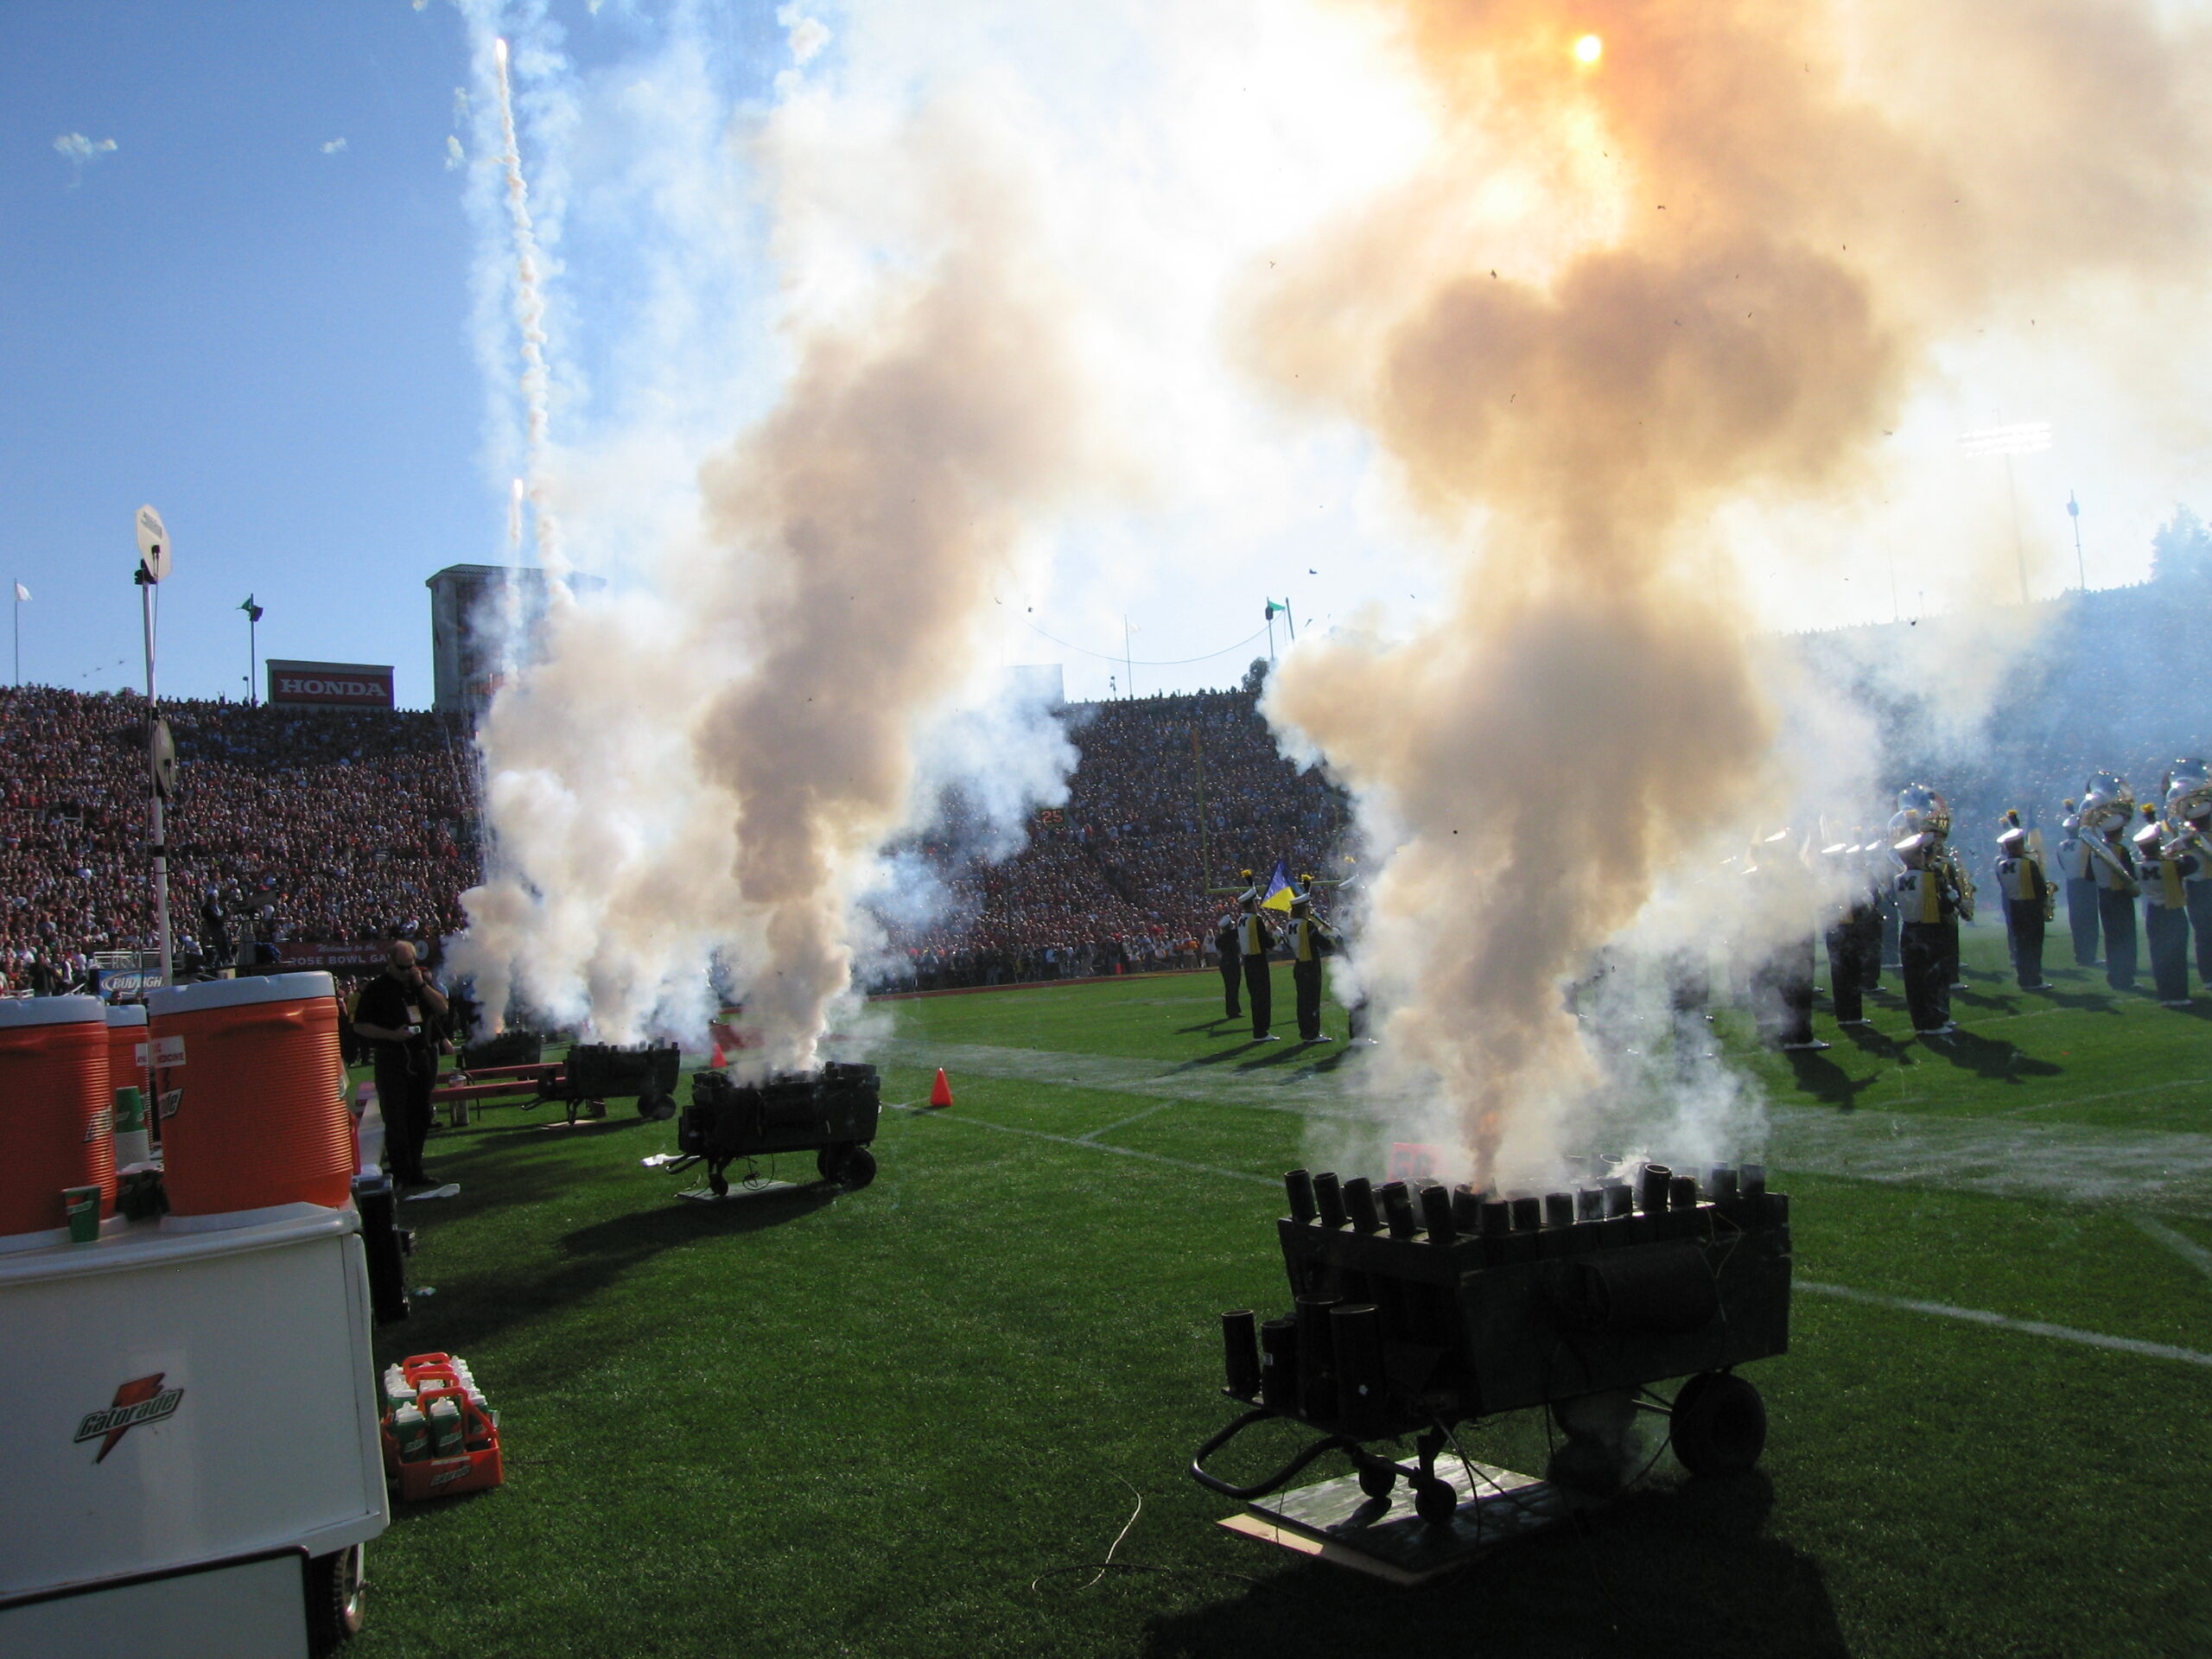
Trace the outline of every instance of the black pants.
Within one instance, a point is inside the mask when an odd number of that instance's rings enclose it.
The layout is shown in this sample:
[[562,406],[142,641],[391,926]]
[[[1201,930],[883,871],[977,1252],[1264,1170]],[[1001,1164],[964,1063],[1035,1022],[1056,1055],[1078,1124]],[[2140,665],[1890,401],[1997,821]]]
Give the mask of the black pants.
[[1942,924],[1904,923],[1899,929],[1905,1000],[1916,1032],[1935,1032],[1949,1021],[1949,981],[1943,967],[1944,928]]
[[[1879,963],[1883,968],[1901,967],[1901,918],[1893,902],[1883,906],[1881,915],[1881,943]],[[1872,984],[1866,988],[1874,988]]]
[[1236,1019],[1242,1012],[1239,997],[1239,970],[1238,959],[1235,955],[1224,954],[1220,957],[1218,966],[1223,983],[1226,1018]]
[[394,1180],[402,1184],[422,1184],[427,1181],[421,1154],[431,1123],[431,1094],[435,1081],[435,1057],[378,1043],[374,1058],[375,1077],[380,1111],[386,1127],[386,1141]]
[[1302,1040],[1312,1042],[1321,1035],[1322,964],[1319,960],[1294,962],[1293,966],[1295,1006],[1299,1033]]
[[2212,880],[2195,880],[2185,883],[2187,913],[2195,938],[2196,966],[2199,979],[2212,986]]
[[2145,940],[2158,999],[2163,1002],[2185,1002],[2190,997],[2189,976],[2190,921],[2185,909],[2146,901],[2144,914]]
[[[1847,920],[1827,931],[1826,940],[1829,967],[1832,1000],[1837,1020],[1854,1022],[1863,1018],[1867,930],[1854,921]],[[1876,971],[1878,975],[1878,931],[1874,934]]]
[[1251,1011],[1253,1036],[1256,1039],[1268,1036],[1272,1015],[1271,984],[1268,958],[1263,955],[1246,955],[1243,959],[1246,995]]
[[1810,1042],[1814,973],[1814,939],[1808,935],[1780,946],[1753,974],[1755,1014],[1763,1039],[1783,1046]]
[[2137,976],[2137,944],[2133,900],[2129,895],[2100,887],[2097,894],[2097,912],[2103,940],[2107,982],[2114,989],[2133,989]]
[[2065,883],[2066,906],[2075,960],[2078,967],[2094,965],[2098,959],[2100,946],[2100,906],[2097,885],[2092,878],[2069,878]]
[[1346,1005],[1347,1029],[1347,1040],[1355,1042],[1366,1039],[1368,1033],[1368,1001],[1363,991],[1357,999]]
[[2042,965],[2045,938],[2045,923],[2041,903],[2031,900],[2007,899],[2005,905],[2012,959],[2018,984],[2022,988],[2036,988],[2044,984]]
[[1949,918],[1940,925],[1943,934],[1943,950],[1942,968],[1947,988],[1955,987],[1963,982],[1961,959],[1960,923],[1956,918]]

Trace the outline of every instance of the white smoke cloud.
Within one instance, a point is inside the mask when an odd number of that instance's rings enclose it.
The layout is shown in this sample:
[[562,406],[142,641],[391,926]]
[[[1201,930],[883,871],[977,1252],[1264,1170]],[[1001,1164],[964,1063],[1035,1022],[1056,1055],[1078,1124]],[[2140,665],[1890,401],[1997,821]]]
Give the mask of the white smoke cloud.
[[322,143],[320,148],[322,154],[330,155],[342,152],[347,149],[347,143],[345,137],[341,136]]

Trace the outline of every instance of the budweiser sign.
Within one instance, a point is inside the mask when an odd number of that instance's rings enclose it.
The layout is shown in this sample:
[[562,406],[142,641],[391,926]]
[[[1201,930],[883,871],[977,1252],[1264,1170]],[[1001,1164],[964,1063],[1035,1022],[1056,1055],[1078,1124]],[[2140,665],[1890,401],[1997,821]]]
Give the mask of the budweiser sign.
[[270,659],[267,663],[269,703],[279,706],[372,708],[394,708],[391,666]]

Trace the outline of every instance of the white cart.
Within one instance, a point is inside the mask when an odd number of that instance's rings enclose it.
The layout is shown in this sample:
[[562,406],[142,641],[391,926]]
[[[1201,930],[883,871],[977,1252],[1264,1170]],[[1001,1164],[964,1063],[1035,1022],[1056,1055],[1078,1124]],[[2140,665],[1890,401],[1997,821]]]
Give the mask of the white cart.
[[251,1659],[326,1650],[358,1620],[360,1548],[389,1522],[377,1425],[367,1281],[356,1212],[299,1204],[238,1228],[195,1230],[220,1217],[130,1224],[92,1243],[0,1255],[0,1652],[14,1659],[118,1653],[137,1659]]

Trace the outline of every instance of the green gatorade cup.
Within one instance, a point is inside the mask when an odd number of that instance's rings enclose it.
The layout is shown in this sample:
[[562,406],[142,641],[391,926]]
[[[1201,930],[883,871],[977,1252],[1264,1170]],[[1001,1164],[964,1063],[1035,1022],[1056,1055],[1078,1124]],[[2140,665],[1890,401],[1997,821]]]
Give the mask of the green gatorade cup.
[[63,1193],[70,1241],[78,1243],[95,1242],[99,1236],[102,1188],[98,1185],[64,1187]]

